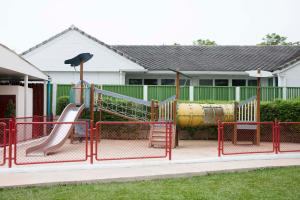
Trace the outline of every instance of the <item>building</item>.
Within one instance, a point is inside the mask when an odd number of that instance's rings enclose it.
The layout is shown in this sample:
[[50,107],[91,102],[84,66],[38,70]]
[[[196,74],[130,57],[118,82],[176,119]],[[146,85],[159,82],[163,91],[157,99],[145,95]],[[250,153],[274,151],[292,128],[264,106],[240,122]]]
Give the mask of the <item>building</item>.
[[71,27],[43,42],[20,54],[26,59],[38,67],[44,72],[51,76],[54,83],[61,84],[66,84],[77,83],[79,79],[79,73],[69,66],[64,64],[64,60],[71,58],[80,53],[87,52],[94,54],[93,59],[85,64],[84,71],[84,79],[89,82],[97,84],[115,84],[158,85],[171,85],[175,84],[175,74],[168,69],[178,69],[192,78],[181,80],[181,84],[191,85],[216,86],[252,86],[256,85],[256,80],[247,76],[245,70],[254,70],[258,68],[273,72],[274,77],[262,79],[262,86],[300,86],[300,80],[298,76],[300,73],[300,46],[187,46],[175,45],[171,46],[163,45],[153,46],[135,45],[131,46],[125,45],[108,45],[91,36],[72,25]]
[[14,104],[15,111],[14,115],[18,117],[31,116],[34,114],[38,115],[42,115],[46,114],[46,107],[47,97],[46,88],[48,76],[32,64],[26,60],[4,45],[0,44],[0,111],[0,118],[9,117],[11,116],[4,116],[7,112],[9,101]]

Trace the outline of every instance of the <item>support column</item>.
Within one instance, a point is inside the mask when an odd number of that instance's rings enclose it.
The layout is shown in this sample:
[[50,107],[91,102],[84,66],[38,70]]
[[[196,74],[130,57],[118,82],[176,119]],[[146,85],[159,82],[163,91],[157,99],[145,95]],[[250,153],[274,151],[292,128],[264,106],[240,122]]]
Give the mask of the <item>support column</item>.
[[194,101],[194,86],[189,86],[189,101]]
[[148,85],[143,85],[143,100],[148,101]]
[[287,100],[287,87],[283,87],[282,93],[283,97],[283,100]]
[[44,96],[43,101],[44,99],[43,104],[43,115],[46,116],[47,114],[47,81],[44,81],[43,86],[43,98]]
[[54,84],[53,82],[52,95],[52,112],[55,117],[56,115],[56,107],[57,93],[57,84]]
[[24,116],[26,117],[28,112],[27,110],[28,96],[28,75],[25,75],[24,78]]
[[240,87],[236,87],[235,90],[235,101],[238,102],[240,101]]
[[83,85],[84,87],[83,82],[83,61],[81,61],[80,64],[80,81],[81,85],[80,90],[80,104],[82,105],[84,101],[83,98]]
[[[261,88],[261,79],[259,76],[257,79],[257,104],[256,119],[257,123],[258,121],[257,125],[257,129],[255,143],[256,145],[260,145],[260,128],[261,124],[259,123],[260,121],[260,104]],[[260,74],[260,69],[258,69],[258,74]]]
[[[180,97],[180,75],[179,70],[177,70],[176,75],[176,102],[175,100],[176,104],[175,102],[176,107],[173,109],[176,110],[178,101],[179,101]],[[179,136],[178,129],[176,128],[175,139],[175,147],[179,146]],[[174,122],[173,122],[176,127],[176,114],[175,116],[174,118]]]

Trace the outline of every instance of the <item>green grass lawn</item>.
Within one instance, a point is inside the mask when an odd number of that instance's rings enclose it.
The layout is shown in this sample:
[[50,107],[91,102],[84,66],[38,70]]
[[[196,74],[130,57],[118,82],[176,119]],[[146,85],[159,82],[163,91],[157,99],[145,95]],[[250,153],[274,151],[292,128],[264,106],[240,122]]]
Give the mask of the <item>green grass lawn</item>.
[[287,168],[267,169],[248,172],[219,174],[187,178],[170,179],[149,181],[142,181],[122,183],[90,184],[68,185],[64,185],[48,187],[33,187],[13,189],[0,189],[0,199],[7,199],[11,200],[16,199],[24,200],[37,199],[76,199],[80,200],[95,199],[128,199],[132,200],[143,199],[195,199],[228,199],[232,200],[239,199],[243,200],[248,199],[285,199],[300,199],[300,167],[291,167]]

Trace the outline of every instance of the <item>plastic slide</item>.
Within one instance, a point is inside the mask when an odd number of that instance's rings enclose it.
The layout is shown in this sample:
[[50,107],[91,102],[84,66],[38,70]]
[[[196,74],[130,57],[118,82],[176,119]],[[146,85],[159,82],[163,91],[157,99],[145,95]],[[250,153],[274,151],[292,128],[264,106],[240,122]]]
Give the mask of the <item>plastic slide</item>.
[[[45,141],[35,146],[29,147],[31,148],[26,149],[26,155],[29,156],[45,156],[58,150],[65,142],[71,133],[73,125],[75,124],[55,124],[55,125],[51,132]],[[79,107],[76,107],[76,105],[71,103],[66,106],[62,113],[57,122],[73,122],[77,120],[84,108],[84,104]]]

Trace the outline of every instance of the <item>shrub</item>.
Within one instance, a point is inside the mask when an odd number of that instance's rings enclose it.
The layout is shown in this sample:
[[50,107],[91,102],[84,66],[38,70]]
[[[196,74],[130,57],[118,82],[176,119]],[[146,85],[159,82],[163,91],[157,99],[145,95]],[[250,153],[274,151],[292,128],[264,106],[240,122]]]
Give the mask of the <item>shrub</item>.
[[13,117],[15,117],[16,113],[15,105],[13,101],[13,100],[10,99],[8,102],[4,115],[4,117],[8,118]]
[[64,109],[69,103],[70,99],[69,101],[69,96],[62,96],[57,99],[56,115],[60,115]]
[[267,103],[262,103],[261,106],[261,121],[273,121],[276,119],[280,121],[288,121],[299,122],[300,120],[300,101],[298,100],[288,101],[278,100],[273,102]]

